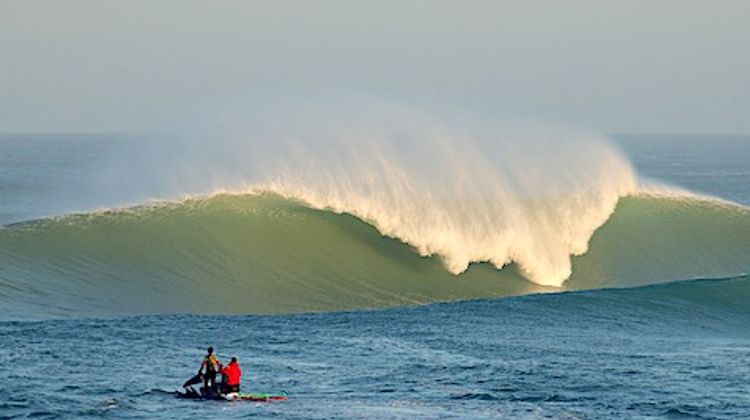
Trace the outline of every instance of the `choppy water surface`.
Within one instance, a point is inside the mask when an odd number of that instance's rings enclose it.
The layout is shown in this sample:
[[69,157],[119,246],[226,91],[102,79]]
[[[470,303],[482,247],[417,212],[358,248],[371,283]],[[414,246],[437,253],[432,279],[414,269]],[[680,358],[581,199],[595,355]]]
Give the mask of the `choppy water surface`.
[[[750,412],[747,379],[750,375],[750,311],[745,303],[750,297],[750,279],[703,281],[630,289],[533,296],[375,311],[286,316],[154,316],[105,320],[70,320],[0,324],[2,375],[14,390],[1,405],[3,417],[59,418],[85,416],[148,418],[233,417],[329,418],[333,417],[410,418],[458,417],[581,418],[642,417],[671,418],[740,418]],[[222,359],[237,355],[245,371],[245,391],[288,391],[291,400],[276,404],[181,401],[168,394],[196,370],[206,345],[213,343]]]

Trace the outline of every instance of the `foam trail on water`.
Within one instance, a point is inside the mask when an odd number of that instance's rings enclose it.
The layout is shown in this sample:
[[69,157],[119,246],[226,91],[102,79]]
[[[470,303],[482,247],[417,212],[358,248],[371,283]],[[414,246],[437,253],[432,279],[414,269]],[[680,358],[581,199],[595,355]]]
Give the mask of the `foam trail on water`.
[[437,118],[396,107],[370,108],[367,112],[340,111],[333,112],[307,107],[259,112],[244,118],[234,118],[230,133],[222,135],[224,147],[201,152],[216,157],[224,177],[211,173],[218,189],[234,191],[251,189],[268,190],[303,201],[314,207],[352,214],[372,224],[383,234],[412,245],[422,256],[439,255],[450,273],[460,274],[473,262],[490,262],[498,268],[515,261],[524,277],[540,285],[559,286],[571,275],[571,256],[586,253],[590,237],[611,215],[620,197],[636,192],[637,180],[628,161],[604,138],[562,130],[542,130],[529,126],[515,126],[479,119]]

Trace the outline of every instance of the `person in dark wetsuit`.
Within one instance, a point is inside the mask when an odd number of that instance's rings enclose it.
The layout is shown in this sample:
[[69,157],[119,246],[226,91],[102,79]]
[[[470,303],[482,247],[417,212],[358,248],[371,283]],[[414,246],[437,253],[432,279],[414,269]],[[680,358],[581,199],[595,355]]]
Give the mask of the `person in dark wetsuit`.
[[209,347],[207,350],[207,354],[203,359],[199,373],[203,372],[204,384],[205,393],[215,394],[216,390],[216,374],[221,370],[222,364],[215,354],[213,354],[213,347]]

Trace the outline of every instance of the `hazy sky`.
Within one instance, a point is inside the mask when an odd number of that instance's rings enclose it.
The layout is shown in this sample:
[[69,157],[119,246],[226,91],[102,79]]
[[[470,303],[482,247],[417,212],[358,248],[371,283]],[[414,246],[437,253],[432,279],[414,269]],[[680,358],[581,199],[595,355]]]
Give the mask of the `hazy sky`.
[[604,1],[561,0],[539,1],[224,1],[63,1],[0,1],[0,131],[156,131],[183,118],[201,118],[197,110],[226,102],[259,100],[276,94],[322,96],[335,92],[382,96],[407,102],[463,105],[505,115],[578,124],[607,132],[750,132],[750,1],[690,0]]

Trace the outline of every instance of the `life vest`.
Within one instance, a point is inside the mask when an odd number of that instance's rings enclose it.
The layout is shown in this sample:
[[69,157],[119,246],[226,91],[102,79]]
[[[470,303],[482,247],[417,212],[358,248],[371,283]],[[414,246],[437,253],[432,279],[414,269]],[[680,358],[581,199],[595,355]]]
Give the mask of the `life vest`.
[[203,363],[205,364],[206,368],[206,373],[211,372],[217,372],[220,363],[217,357],[213,354],[205,356]]

